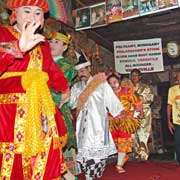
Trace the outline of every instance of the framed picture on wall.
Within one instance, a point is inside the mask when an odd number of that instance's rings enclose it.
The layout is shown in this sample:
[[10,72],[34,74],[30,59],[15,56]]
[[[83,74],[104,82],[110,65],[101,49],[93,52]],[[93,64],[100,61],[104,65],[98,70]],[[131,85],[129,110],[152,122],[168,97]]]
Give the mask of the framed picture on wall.
[[83,8],[77,9],[76,13],[75,24],[75,28],[76,30],[80,30],[87,29],[91,27],[90,22],[90,7],[85,7],[87,8]]
[[139,4],[138,0],[122,0],[122,5],[123,19],[127,19],[132,18],[139,16]]
[[122,11],[122,4],[121,0],[106,0],[106,12],[107,24],[113,23],[114,22],[121,21],[123,16]]
[[140,15],[143,15],[152,13],[154,11],[158,10],[158,2],[155,0],[140,0],[139,3],[139,11]]
[[94,28],[92,27],[97,27],[106,25],[106,6],[105,2],[103,3],[97,4],[93,6],[91,6],[91,27]]

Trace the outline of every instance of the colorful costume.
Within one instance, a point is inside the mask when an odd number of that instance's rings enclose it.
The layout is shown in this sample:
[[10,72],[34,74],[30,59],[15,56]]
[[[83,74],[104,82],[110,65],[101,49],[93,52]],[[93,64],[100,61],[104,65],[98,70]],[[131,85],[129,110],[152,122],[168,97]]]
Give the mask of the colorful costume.
[[[67,103],[63,105],[60,110],[61,110],[63,116],[65,121],[67,131],[68,139],[67,148],[76,147],[76,141],[75,134],[72,123],[72,118],[70,108],[68,103]],[[65,77],[68,79],[69,85],[70,86],[71,86],[71,82],[74,76],[74,72],[75,72],[74,66],[67,58],[63,57],[58,57],[60,58],[54,58],[55,63],[57,64],[64,73]],[[52,88],[53,99],[58,106],[60,105],[61,94],[63,93],[59,93],[57,94]]]
[[[23,180],[35,180],[40,179],[44,180],[57,179],[61,177],[61,173],[65,171],[63,162],[62,147],[65,143],[66,137],[66,130],[64,122],[61,117],[60,113],[55,106],[48,87],[53,87],[57,93],[60,92],[66,92],[68,89],[68,84],[67,80],[52,59],[48,43],[44,42],[34,48],[30,51],[25,53],[19,60],[16,55],[10,52],[16,52],[16,48],[13,50],[13,44],[17,44],[20,37],[20,34],[15,27],[7,26],[9,27],[0,27],[0,75],[0,125],[0,175],[0,179]],[[7,46],[12,47],[11,50],[3,48]]]
[[131,130],[130,128],[128,131],[128,128],[129,124],[122,126],[123,121],[132,121],[136,122],[136,118],[132,117],[134,116],[134,112],[140,112],[142,108],[142,106],[141,102],[134,93],[133,89],[131,87],[127,87],[121,86],[119,90],[116,92],[115,93],[123,105],[124,107],[124,112],[123,116],[121,116],[114,118],[111,120],[110,121],[110,128],[113,139],[116,145],[118,153],[119,152],[127,152],[127,153],[132,151],[132,141],[131,134],[129,133]]
[[135,91],[138,96],[142,102],[143,108],[144,117],[140,119],[141,126],[137,131],[137,132],[134,136],[134,141],[133,139],[135,146],[134,144],[135,152],[135,158],[139,158],[145,160],[149,159],[148,158],[149,152],[147,142],[148,144],[148,140],[151,133],[151,127],[152,121],[151,112],[151,108],[150,106],[153,101],[153,97],[154,97],[153,93],[151,89],[147,84],[140,83],[135,86]]
[[[64,152],[64,156],[68,169],[74,174],[76,174],[77,169],[76,166],[75,156],[76,142],[75,132],[73,127],[72,120],[73,119],[71,114],[70,105],[69,103],[65,103],[60,109],[61,112],[63,116],[67,131],[67,141],[66,148]],[[61,57],[59,58],[54,59],[54,60],[56,63],[64,73],[66,78],[68,79],[69,85],[70,86],[71,86],[71,82],[74,76],[75,68],[74,70],[74,65],[67,59],[63,57]],[[56,93],[52,88],[51,90],[53,97],[54,102],[59,106],[62,93]],[[74,149],[71,149],[72,148]]]
[[[76,160],[76,141],[75,134],[72,122],[73,119],[71,113],[69,101],[61,106],[61,98],[62,94],[60,93],[56,93],[52,88],[52,93],[54,102],[58,105],[59,109],[62,113],[66,125],[68,142],[67,141],[66,148],[62,149],[64,150],[64,156],[68,169],[72,172],[70,173],[75,174],[77,173]],[[65,50],[66,51],[67,50],[69,45],[70,45],[71,40],[71,36],[58,32],[54,33],[53,33],[50,41],[51,52],[53,56],[54,61],[58,66],[64,73],[66,78],[68,79],[69,85],[70,86],[72,85],[72,81],[74,77],[75,70],[74,66],[72,62],[66,58],[62,56]],[[67,177],[65,178],[69,178],[71,177]]]

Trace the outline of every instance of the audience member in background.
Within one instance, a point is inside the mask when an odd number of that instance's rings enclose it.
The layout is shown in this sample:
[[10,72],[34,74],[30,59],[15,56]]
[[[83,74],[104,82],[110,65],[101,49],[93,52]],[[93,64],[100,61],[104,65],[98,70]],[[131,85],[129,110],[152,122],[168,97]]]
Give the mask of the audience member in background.
[[74,85],[71,90],[71,96],[70,101],[73,109],[77,108],[76,109],[77,120],[76,125],[77,149],[78,147],[77,160],[79,168],[79,173],[84,171],[87,180],[91,180],[95,178],[100,178],[102,175],[105,168],[106,162],[107,157],[117,152],[116,148],[109,130],[109,121],[107,115],[109,111],[114,117],[119,114],[120,114],[123,109],[122,104],[113,92],[111,88],[108,84],[106,80],[106,76],[103,74],[98,74],[93,77],[91,75],[90,62],[83,53],[78,57],[79,61],[75,67],[78,72],[79,79],[81,80]]
[[123,78],[121,82],[120,83],[120,79],[121,75],[119,73],[115,72],[116,73],[110,73],[107,79],[114,92],[119,99],[122,104],[123,104],[124,108],[124,112],[121,116],[113,118],[112,116],[109,116],[110,122],[110,128],[113,139],[116,145],[116,146],[118,153],[117,166],[116,166],[119,173],[121,173],[125,172],[124,167],[123,169],[124,164],[128,161],[129,157],[128,157],[127,153],[132,152],[132,142],[131,133],[134,133],[140,125],[138,119],[134,117],[135,112],[141,112],[142,110],[142,106],[141,102],[134,93],[133,85],[131,81],[127,78]]
[[[71,41],[71,37],[64,32],[62,31],[60,32],[53,33],[51,39],[49,40],[51,51],[54,61],[58,66],[64,73],[65,77],[68,79],[69,85],[70,86],[71,86],[72,80],[74,77],[75,69],[73,63],[62,55],[68,50],[68,46],[70,45]],[[76,142],[75,134],[72,123],[72,117],[69,105],[69,103],[63,103],[66,102],[66,99],[61,99],[62,93],[56,93],[54,89],[52,88],[51,90],[53,97],[55,103],[56,103],[60,110],[64,118],[66,126],[67,132],[67,143],[64,154],[66,160],[70,157],[70,158],[75,160],[75,156]],[[68,167],[70,171],[68,171],[68,173],[63,176],[67,178],[68,179],[73,179],[73,176],[70,172],[75,173],[76,169],[76,163],[71,161],[70,166]],[[67,167],[69,165],[68,161],[67,163]]]
[[143,116],[140,117],[142,118],[139,118],[141,125],[140,127],[134,135],[134,139],[133,139],[135,154],[135,158],[139,160],[147,160],[149,156],[148,141],[149,138],[151,133],[152,127],[151,107],[151,104],[153,101],[154,94],[153,94],[152,90],[148,84],[145,84],[141,82],[141,72],[137,69],[133,69],[131,72],[131,81],[133,82],[134,88],[136,94],[140,99],[142,103],[143,109]]
[[[0,166],[0,179],[11,179],[15,180],[40,179],[44,180],[57,179],[61,178],[61,174],[66,170],[63,161],[61,142],[62,138],[66,133],[65,125],[51,97],[50,86],[57,92],[62,92],[65,97],[69,94],[68,82],[64,75],[53,61],[48,43],[40,33],[40,31],[44,24],[44,15],[48,10],[48,3],[44,0],[7,0],[7,8],[12,9],[11,22],[14,25],[0,27],[0,98]],[[61,129],[59,131],[55,120],[57,120]]]
[[180,164],[180,69],[177,73],[177,76],[178,84],[173,86],[169,88],[168,97],[167,113],[167,117],[169,130],[171,133],[172,134],[174,134],[175,142],[176,157],[179,164]]

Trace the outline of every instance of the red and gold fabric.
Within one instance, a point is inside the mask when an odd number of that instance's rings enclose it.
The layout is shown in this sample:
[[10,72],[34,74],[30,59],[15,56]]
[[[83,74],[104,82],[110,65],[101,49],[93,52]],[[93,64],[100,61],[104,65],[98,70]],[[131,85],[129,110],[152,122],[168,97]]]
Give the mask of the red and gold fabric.
[[[119,90],[115,92],[115,93],[120,100],[124,107],[124,111],[123,114],[114,118],[113,119],[111,115],[109,115],[110,123],[110,130],[114,141],[116,145],[118,153],[119,152],[131,152],[132,150],[132,144],[131,131],[134,130],[134,127],[139,127],[139,122],[133,117],[134,113],[134,111],[140,111],[142,108],[142,103],[134,93],[133,89],[130,87],[125,87],[121,86]],[[136,124],[131,127],[131,123],[137,123],[137,126]],[[128,126],[127,128],[124,126]],[[133,110],[132,108],[133,106]]]
[[49,8],[49,6],[46,0],[8,0],[7,3],[7,8],[11,10],[14,10],[12,9],[17,8],[23,6],[37,6],[43,9],[44,12],[48,12]]
[[[58,92],[66,92],[68,89],[68,81],[53,61],[50,52],[49,46],[47,42],[41,44],[41,46],[37,46],[34,50],[24,54],[22,58],[17,59],[14,55],[3,51],[0,52],[0,114],[0,179],[21,180],[26,180],[30,179],[35,180],[40,179],[47,180],[60,178],[62,168],[64,172],[65,165],[63,160],[61,142],[57,143],[57,139],[59,139],[66,136],[66,130],[64,122],[62,118],[58,113],[50,95],[49,87],[53,87]],[[12,27],[9,26],[5,27],[0,27],[0,34],[4,34],[0,38],[0,43],[3,42],[8,43],[17,41],[18,43],[19,33]],[[48,128],[47,132],[43,132],[42,127],[42,122],[46,117],[48,124]],[[55,115],[59,115],[60,116],[55,120]]]

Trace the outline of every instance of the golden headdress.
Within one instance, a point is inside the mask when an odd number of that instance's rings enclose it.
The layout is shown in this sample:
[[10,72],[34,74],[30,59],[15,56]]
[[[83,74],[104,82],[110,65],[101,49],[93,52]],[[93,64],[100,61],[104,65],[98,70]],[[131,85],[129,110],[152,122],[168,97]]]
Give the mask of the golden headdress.
[[67,35],[57,32],[53,33],[52,34],[51,39],[54,39],[52,38],[57,39],[58,39],[62,41],[68,45],[71,43],[71,36],[69,35]]

